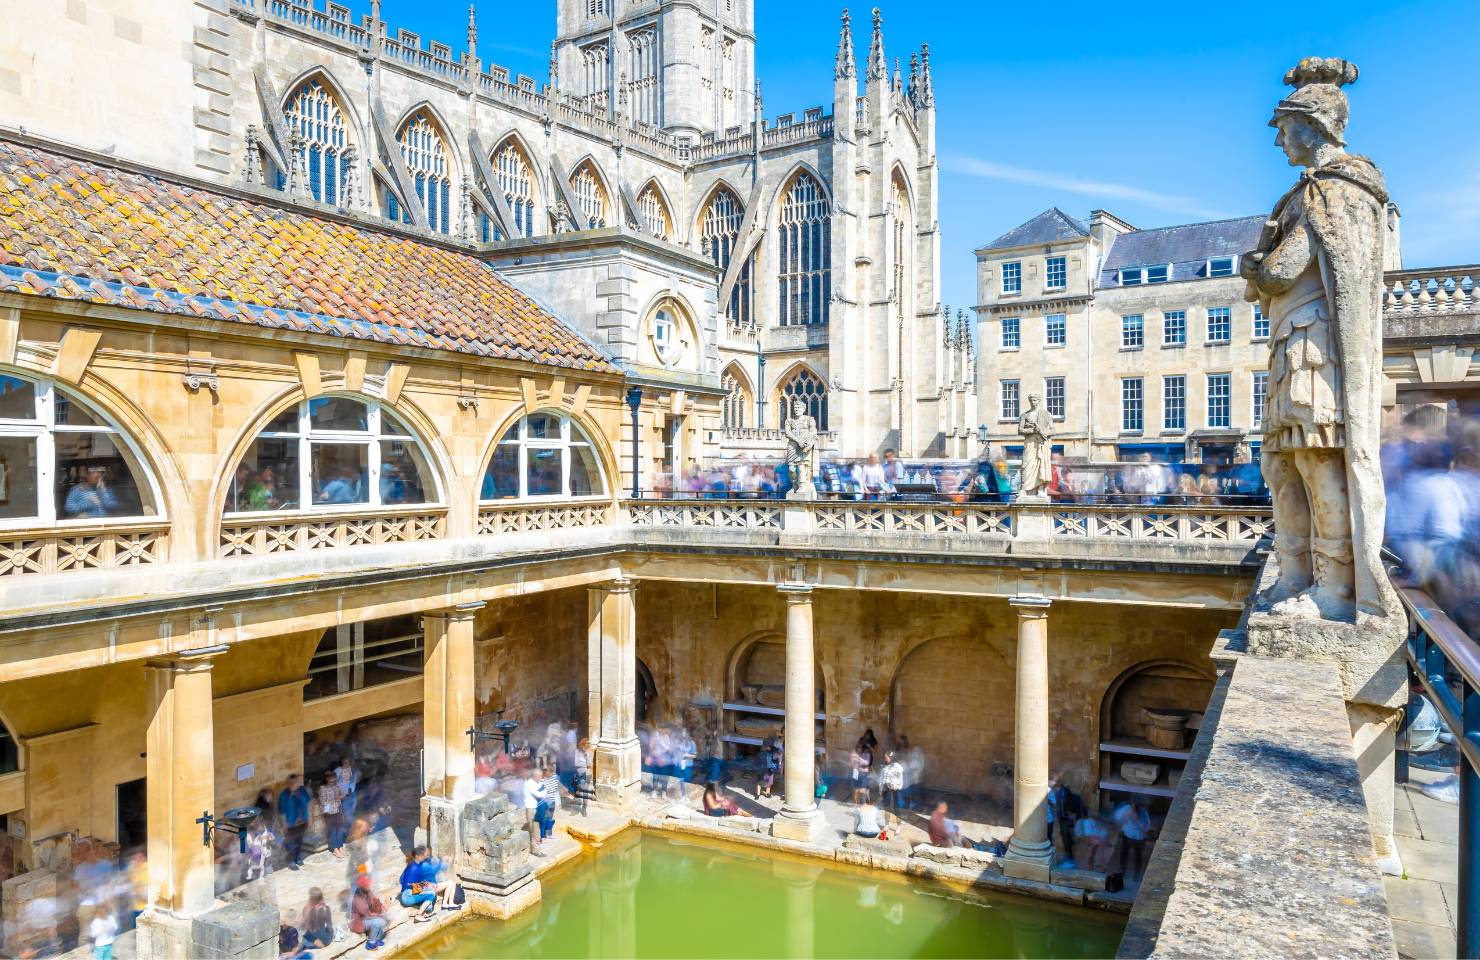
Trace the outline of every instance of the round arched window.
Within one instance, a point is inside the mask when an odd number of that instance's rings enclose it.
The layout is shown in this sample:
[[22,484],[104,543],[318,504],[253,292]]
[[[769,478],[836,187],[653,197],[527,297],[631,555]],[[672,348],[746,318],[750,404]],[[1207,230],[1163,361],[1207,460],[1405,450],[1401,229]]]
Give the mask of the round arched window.
[[605,494],[605,486],[595,449],[583,431],[567,417],[553,412],[542,412],[523,417],[500,438],[483,479],[480,500],[487,501],[514,498],[548,498],[596,496]]
[[256,438],[236,468],[227,492],[225,513],[296,511],[426,504],[439,499],[435,477],[422,446],[402,420],[378,402],[346,396],[321,396],[302,402],[277,416]]
[[111,422],[49,381],[0,373],[0,526],[27,526],[64,521],[94,521],[104,518],[152,518],[160,515],[156,487],[135,450]]

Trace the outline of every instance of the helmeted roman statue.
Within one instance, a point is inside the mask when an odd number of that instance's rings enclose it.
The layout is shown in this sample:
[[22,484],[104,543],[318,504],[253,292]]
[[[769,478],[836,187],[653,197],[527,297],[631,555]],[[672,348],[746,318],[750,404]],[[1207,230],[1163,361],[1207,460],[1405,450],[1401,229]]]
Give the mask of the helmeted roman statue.
[[815,419],[809,414],[802,398],[792,398],[791,410],[784,429],[787,446],[786,458],[792,481],[792,488],[787,495],[787,499],[800,500],[810,500],[816,497],[814,479],[817,469],[817,450],[819,438]]
[[1020,500],[1047,499],[1047,491],[1052,479],[1052,470],[1049,444],[1051,435],[1052,419],[1048,411],[1041,406],[1041,396],[1035,393],[1029,395],[1029,406],[1020,416],[1019,427],[1024,443],[1020,477]]
[[1298,180],[1274,207],[1257,249],[1245,255],[1241,269],[1271,326],[1269,377],[1264,419],[1262,470],[1272,494],[1279,579],[1266,595],[1275,613],[1350,622],[1360,614],[1386,616],[1397,609],[1379,559],[1385,505],[1379,461],[1382,271],[1387,195],[1381,173],[1371,160],[1344,151],[1349,104],[1341,88],[1357,80],[1357,67],[1342,59],[1306,58],[1283,78],[1295,90],[1278,104],[1270,124],[1291,165],[1302,169]]

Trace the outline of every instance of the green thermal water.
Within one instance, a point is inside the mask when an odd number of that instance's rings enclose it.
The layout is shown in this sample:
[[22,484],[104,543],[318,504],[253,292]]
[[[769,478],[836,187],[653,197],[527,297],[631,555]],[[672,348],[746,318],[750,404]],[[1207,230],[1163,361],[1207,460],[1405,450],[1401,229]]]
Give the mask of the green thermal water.
[[1114,916],[1014,897],[957,891],[936,883],[788,857],[778,858],[730,845],[717,845],[631,831],[544,880],[543,902],[508,922],[469,919],[401,954],[409,958],[715,958],[1113,957],[1125,923]]

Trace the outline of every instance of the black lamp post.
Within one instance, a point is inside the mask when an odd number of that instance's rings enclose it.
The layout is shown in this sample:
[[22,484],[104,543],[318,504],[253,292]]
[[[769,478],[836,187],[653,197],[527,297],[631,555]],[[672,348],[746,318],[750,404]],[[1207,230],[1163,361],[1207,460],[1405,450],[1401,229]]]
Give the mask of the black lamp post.
[[756,425],[758,429],[765,428],[765,369],[766,361],[758,334],[756,347],[757,367],[758,371],[757,382],[756,407]]
[[641,497],[640,456],[640,436],[639,413],[642,396],[641,388],[635,384],[628,388],[624,399],[631,410],[632,439],[632,497],[636,499]]
[[502,739],[504,751],[507,756],[511,753],[511,735],[518,726],[518,721],[509,719],[503,719],[503,710],[497,711],[498,718],[495,723],[496,733],[488,733],[477,730],[476,725],[467,730],[471,747],[475,749],[478,742],[485,742]]
[[980,445],[986,446],[988,442],[988,426],[985,424],[980,424],[977,429],[977,434]]
[[203,811],[203,815],[195,821],[203,826],[203,845],[210,846],[213,830],[224,830],[238,835],[240,852],[245,855],[247,848],[246,832],[262,813],[260,808],[253,806],[232,808],[219,818],[215,817],[208,811]]

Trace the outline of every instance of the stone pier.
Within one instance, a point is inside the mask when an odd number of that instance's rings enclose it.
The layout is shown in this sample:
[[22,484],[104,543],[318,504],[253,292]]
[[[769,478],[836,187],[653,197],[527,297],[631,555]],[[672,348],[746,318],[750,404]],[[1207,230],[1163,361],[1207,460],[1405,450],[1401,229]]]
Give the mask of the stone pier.
[[636,735],[636,580],[620,576],[617,580],[588,589],[588,731],[594,742],[593,776],[597,802],[620,807],[629,806],[641,792],[641,747]]
[[785,662],[786,666],[783,777],[785,803],[771,824],[773,836],[811,842],[819,839],[825,824],[815,801],[815,715],[817,708],[813,627],[812,586],[806,583],[781,583],[778,588],[787,601]]
[[1047,810],[1048,748],[1048,650],[1047,617],[1051,601],[1043,597],[1021,596],[1009,599],[1018,612],[1014,774],[1014,833],[1003,861],[1004,875],[1011,877],[1050,882],[1053,850],[1048,834]]
[[485,604],[473,601],[423,617],[425,641],[423,690],[424,740],[423,782],[423,819],[430,847],[436,856],[448,859],[456,858],[459,846],[458,825],[461,806],[473,797],[474,763],[473,748],[469,732],[475,721],[475,676],[474,643],[476,613]]

